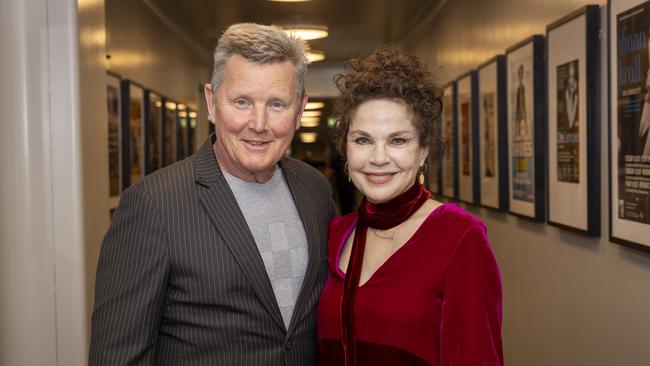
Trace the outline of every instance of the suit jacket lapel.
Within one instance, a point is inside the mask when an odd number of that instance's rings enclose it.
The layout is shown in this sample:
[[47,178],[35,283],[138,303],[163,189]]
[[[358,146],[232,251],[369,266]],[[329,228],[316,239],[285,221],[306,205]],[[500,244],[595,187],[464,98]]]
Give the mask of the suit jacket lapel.
[[304,310],[308,300],[313,290],[318,273],[320,260],[319,239],[315,208],[313,206],[311,193],[308,186],[304,183],[302,178],[296,170],[291,161],[285,158],[279,162],[282,169],[287,183],[291,192],[305,231],[308,245],[308,261],[305,274],[299,295],[297,299],[289,326],[288,333],[291,334],[301,318],[305,315]]
[[213,151],[212,145],[214,134],[196,154],[195,170],[197,182],[205,187],[200,199],[209,217],[218,230],[224,242],[229,248],[255,292],[275,322],[284,330],[285,326],[265,267],[257,246],[232,192],[222,174]]

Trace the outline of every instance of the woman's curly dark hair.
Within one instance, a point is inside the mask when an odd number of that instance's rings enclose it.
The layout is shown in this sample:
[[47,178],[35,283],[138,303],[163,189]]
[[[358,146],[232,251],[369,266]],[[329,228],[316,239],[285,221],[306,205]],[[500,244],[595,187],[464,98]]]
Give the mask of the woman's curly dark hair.
[[399,101],[405,104],[413,115],[413,121],[419,136],[419,142],[422,147],[429,148],[431,160],[437,164],[440,160],[443,146],[440,132],[439,121],[442,109],[442,90],[435,85],[426,67],[417,56],[403,52],[392,46],[385,46],[375,51],[366,58],[357,58],[347,61],[345,65],[346,72],[335,76],[334,80],[341,93],[335,104],[335,112],[339,119],[336,130],[338,150],[346,159],[347,135],[354,114],[358,106],[367,101],[378,99],[389,99]]

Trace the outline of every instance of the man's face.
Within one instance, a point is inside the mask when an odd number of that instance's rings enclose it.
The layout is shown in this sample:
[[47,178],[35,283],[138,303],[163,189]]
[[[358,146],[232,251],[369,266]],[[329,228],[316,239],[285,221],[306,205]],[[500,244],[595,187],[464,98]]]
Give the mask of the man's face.
[[210,115],[215,124],[216,141],[214,149],[221,168],[230,174],[247,181],[265,182],[273,175],[277,163],[286,152],[299,125],[299,120],[307,98],[306,94],[301,100],[296,92],[297,88],[293,66],[290,61],[271,64],[257,64],[237,55],[232,55],[226,63],[223,80],[214,95],[209,84],[204,88]]

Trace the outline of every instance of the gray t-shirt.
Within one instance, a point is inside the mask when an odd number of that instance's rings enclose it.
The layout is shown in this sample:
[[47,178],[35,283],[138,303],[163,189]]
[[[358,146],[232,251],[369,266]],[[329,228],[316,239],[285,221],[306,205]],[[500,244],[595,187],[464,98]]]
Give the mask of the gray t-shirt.
[[305,275],[308,257],[306,235],[292,196],[279,166],[271,179],[264,183],[250,183],[224,172],[223,173],[236,199],[256,243],[262,258],[286,327],[288,328],[296,301]]

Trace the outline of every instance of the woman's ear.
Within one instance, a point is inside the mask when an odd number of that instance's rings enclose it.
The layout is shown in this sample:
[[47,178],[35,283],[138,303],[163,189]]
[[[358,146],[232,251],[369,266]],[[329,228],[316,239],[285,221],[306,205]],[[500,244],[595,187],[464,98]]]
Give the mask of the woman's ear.
[[418,166],[422,166],[426,163],[429,152],[429,149],[425,147],[420,147],[419,155],[419,159],[418,162],[419,162]]

